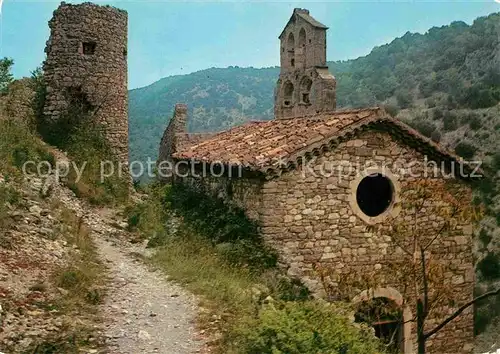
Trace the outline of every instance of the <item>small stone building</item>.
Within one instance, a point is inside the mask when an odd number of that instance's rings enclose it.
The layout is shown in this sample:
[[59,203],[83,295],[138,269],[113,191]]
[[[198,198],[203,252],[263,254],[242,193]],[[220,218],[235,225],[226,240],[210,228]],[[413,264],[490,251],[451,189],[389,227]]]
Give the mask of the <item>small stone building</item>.
[[127,30],[128,16],[126,11],[109,6],[100,6],[92,3],[72,4],[63,2],[54,12],[53,17],[49,22],[50,36],[45,49],[47,57],[43,65],[44,75],[47,91],[44,113],[51,121],[58,121],[71,106],[75,105],[91,113],[96,122],[100,124],[112,149],[124,166],[128,165],[128,99],[127,76]]
[[[371,226],[390,223],[391,217],[406,218],[411,211],[400,208],[400,192],[412,180],[433,176],[428,160],[446,164],[461,163],[456,157],[403,123],[392,118],[381,107],[335,111],[335,80],[326,67],[326,27],[312,18],[306,10],[296,9],[281,36],[281,73],[276,88],[275,119],[268,121],[255,121],[212,135],[186,133],[187,107],[178,104],[160,145],[159,171],[169,168],[173,174],[168,181],[193,185],[243,208],[249,217],[259,222],[264,240],[278,252],[281,264],[290,276],[298,277],[312,290],[321,295],[320,278],[314,267],[318,264],[335,268],[381,269],[384,262],[402,260],[402,250],[386,235],[374,232]],[[474,269],[472,251],[472,229],[470,225],[456,225],[453,231],[437,241],[432,250],[447,265],[446,282],[453,285],[456,302],[445,309],[449,312],[473,297]],[[366,289],[355,296],[354,301],[365,302],[373,297],[386,299],[401,307],[403,321],[399,351],[406,353],[415,353],[415,329],[413,299],[403,299],[403,285],[397,281],[388,280],[375,289]],[[428,341],[428,353],[471,353],[473,340],[473,314],[470,308]],[[436,216],[431,213],[419,217],[430,229],[435,225]],[[428,325],[432,327],[440,318],[431,318]],[[413,175],[403,173],[411,170]]]

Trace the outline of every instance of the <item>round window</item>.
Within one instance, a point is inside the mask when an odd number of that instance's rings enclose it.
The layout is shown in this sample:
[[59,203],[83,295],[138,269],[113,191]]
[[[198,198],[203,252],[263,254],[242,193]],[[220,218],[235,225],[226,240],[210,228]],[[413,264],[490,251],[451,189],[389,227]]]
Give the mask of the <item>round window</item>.
[[392,183],[389,178],[379,173],[375,173],[362,179],[357,188],[356,195],[356,201],[361,211],[369,217],[375,217],[385,212],[391,204],[393,200],[393,193],[394,189]]

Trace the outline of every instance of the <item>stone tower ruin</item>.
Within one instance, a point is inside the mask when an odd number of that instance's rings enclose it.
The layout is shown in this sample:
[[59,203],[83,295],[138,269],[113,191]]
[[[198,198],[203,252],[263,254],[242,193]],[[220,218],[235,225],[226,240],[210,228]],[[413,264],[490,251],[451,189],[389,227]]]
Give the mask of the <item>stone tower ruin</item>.
[[121,163],[128,163],[127,52],[127,27],[128,17],[126,11],[109,6],[101,6],[90,3],[73,5],[62,2],[49,22],[51,33],[45,49],[47,57],[43,65],[47,94],[44,113],[49,120],[56,121],[76,102],[91,114],[92,118],[102,127],[107,141]]
[[287,24],[279,37],[280,41],[280,51],[281,69],[275,92],[275,118],[288,118],[309,115],[335,110],[336,106],[336,96],[335,92],[336,84],[335,78],[329,73],[326,61],[326,33],[327,27],[310,16],[308,10],[296,8]]

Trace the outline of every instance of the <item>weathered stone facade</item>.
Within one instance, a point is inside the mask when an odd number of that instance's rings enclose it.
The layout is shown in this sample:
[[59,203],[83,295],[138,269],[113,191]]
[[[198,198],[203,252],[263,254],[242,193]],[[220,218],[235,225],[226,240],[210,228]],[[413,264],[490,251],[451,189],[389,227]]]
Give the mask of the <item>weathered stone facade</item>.
[[280,48],[281,69],[275,92],[275,118],[285,118],[302,116],[334,110],[336,106],[336,79],[329,73],[326,60],[326,33],[327,27],[323,25],[310,16],[308,11],[303,9],[295,9],[291,18],[279,38],[281,43]]
[[[427,166],[423,154],[401,143],[385,132],[372,131],[364,133],[342,143],[332,151],[327,151],[300,167],[269,180],[261,176],[249,174],[231,178],[227,176],[196,178],[190,175],[180,180],[212,194],[244,209],[249,217],[259,222],[264,240],[277,251],[280,257],[280,263],[290,276],[300,278],[318,295],[324,294],[316,266],[329,267],[342,273],[355,271],[385,273],[391,271],[385,267],[390,263],[396,264],[405,260],[403,250],[394,243],[390,236],[370,231],[369,226],[390,221],[389,215],[405,218],[412,214],[407,210],[397,208],[397,193],[416,177],[406,177],[399,172],[412,170],[412,175],[428,176],[432,178],[434,171]],[[435,309],[426,323],[426,330],[430,330],[460,305],[472,300],[474,285],[474,265],[472,253],[472,225],[457,225],[454,230],[437,239],[429,250],[433,258],[441,261],[445,268],[445,285],[454,288],[454,304]],[[353,199],[360,176],[379,171],[389,177],[395,188],[394,202],[379,218],[370,221],[354,205]],[[471,353],[473,340],[473,314],[470,308],[460,316],[447,325],[427,342],[429,353]],[[386,297],[405,307],[404,353],[416,352],[416,325],[412,320],[415,315],[416,301],[411,292],[405,292],[406,283],[395,281],[396,275],[387,273],[387,279],[382,282],[375,291],[375,296]],[[419,216],[418,222],[430,231],[441,225],[429,205],[429,213]],[[354,301],[368,300],[368,295],[362,292],[355,296]]]
[[95,120],[103,127],[106,138],[120,161],[124,164],[128,163],[128,107],[127,74],[127,25],[128,17],[125,11],[109,6],[101,6],[90,3],[74,5],[62,2],[49,22],[51,33],[45,49],[47,56],[43,66],[47,91],[44,113],[49,119],[58,120],[68,108],[73,100],[77,100],[91,111]]
[[[264,183],[262,191],[262,205],[260,220],[264,237],[280,254],[290,274],[305,279],[311,288],[321,291],[317,275],[313,269],[316,264],[342,269],[377,270],[383,271],[384,263],[402,261],[402,250],[388,237],[367,231],[368,224],[352,205],[352,196],[356,191],[355,181],[362,172],[352,166],[372,166],[371,173],[376,170],[375,166],[384,166],[385,175],[392,174],[393,183],[403,187],[410,180],[397,178],[399,168],[408,168],[412,165],[415,172],[420,171],[412,164],[425,161],[423,155],[395,141],[385,133],[367,133],[342,144],[336,149],[317,158],[315,163],[310,165],[315,173],[300,169],[284,174],[280,178]],[[430,251],[436,257],[444,262],[447,268],[447,283],[454,286],[456,304],[462,304],[472,299],[474,283],[474,265],[472,257],[472,228],[468,225],[459,225],[445,237],[439,238]],[[473,334],[472,308],[455,320],[429,341],[429,353],[468,353],[472,350]],[[430,213],[420,217],[418,222],[431,228],[438,224],[434,214]],[[334,172],[333,177],[313,176],[321,170],[337,171],[338,166],[345,166],[341,178]],[[403,284],[390,283],[381,284],[382,288],[391,287],[404,294]],[[415,310],[414,299],[405,299],[411,310]],[[409,211],[400,210],[398,217],[405,218]],[[438,318],[433,318],[428,322],[429,328],[436,324]],[[414,325],[410,337],[414,339],[415,329]],[[386,216],[395,210],[388,209]],[[450,307],[448,313],[456,308]]]

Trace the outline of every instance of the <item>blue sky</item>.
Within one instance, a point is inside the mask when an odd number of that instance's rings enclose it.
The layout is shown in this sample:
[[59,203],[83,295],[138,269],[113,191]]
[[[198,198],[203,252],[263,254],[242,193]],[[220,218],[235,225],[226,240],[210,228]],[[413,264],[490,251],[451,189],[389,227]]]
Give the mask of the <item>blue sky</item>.
[[[359,1],[297,2],[281,1],[225,2],[139,1],[94,1],[101,4],[108,4],[125,9],[129,14],[129,87],[134,88],[147,85],[165,76],[188,73],[211,67],[243,66],[264,67],[279,65],[278,36],[291,14],[294,7],[308,8],[313,16],[330,28],[328,32],[328,60],[348,59],[368,54],[374,46],[386,43],[408,31],[423,33],[431,27],[444,25],[456,20],[462,20],[469,24],[477,17],[500,11],[500,0],[466,1]],[[42,1],[4,0],[0,22],[0,56],[12,57],[15,61],[14,73],[16,77],[26,76],[43,61],[45,43],[49,34],[47,22],[58,5],[59,1]],[[74,3],[81,1],[66,1]]]

